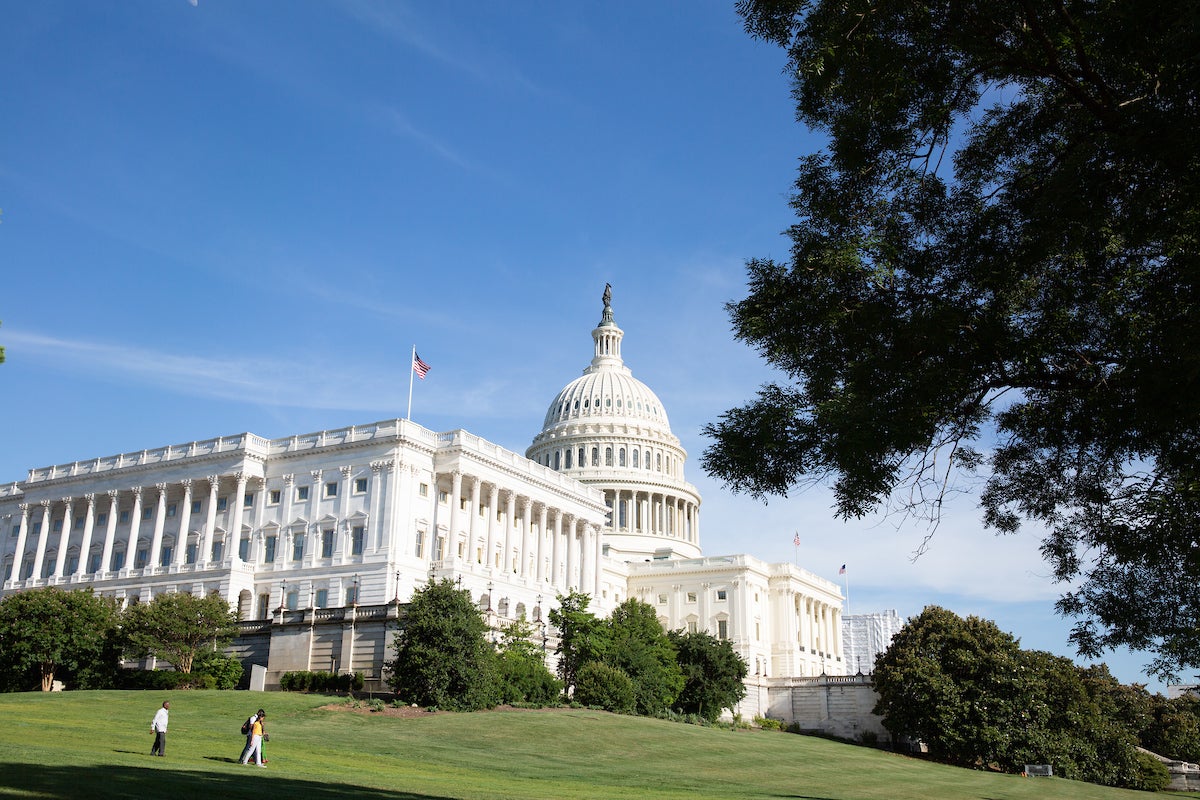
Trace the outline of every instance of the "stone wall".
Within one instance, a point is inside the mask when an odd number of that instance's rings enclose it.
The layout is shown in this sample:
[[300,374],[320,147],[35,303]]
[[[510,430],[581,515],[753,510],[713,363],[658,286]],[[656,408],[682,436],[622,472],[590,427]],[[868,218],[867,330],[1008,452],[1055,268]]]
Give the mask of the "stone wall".
[[871,713],[878,699],[869,675],[821,676],[806,678],[786,678],[774,680],[767,690],[768,702],[767,716],[795,725],[803,732],[817,733],[855,741],[874,740],[881,743],[890,742],[890,733],[883,727],[881,718]]

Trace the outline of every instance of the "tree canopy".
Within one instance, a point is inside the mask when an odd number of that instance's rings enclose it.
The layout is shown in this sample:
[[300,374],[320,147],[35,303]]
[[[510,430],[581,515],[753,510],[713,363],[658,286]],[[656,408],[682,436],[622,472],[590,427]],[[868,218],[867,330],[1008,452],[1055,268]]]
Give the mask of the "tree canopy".
[[732,708],[746,696],[744,680],[748,673],[748,666],[743,658],[735,652],[730,641],[717,638],[706,632],[669,631],[668,635],[676,650],[684,681],[682,688],[675,700],[674,707],[683,713],[695,714],[710,721],[715,721],[723,709]]
[[26,690],[38,685],[42,691],[49,691],[56,677],[64,671],[77,675],[102,672],[105,664],[114,670],[120,654],[112,645],[118,613],[115,603],[88,590],[64,591],[52,586],[15,593],[0,601],[0,686],[10,689]]
[[171,592],[156,595],[151,602],[132,605],[126,611],[122,620],[129,654],[138,657],[152,655],[173,665],[178,672],[191,673],[194,659],[203,650],[217,651],[227,646],[237,632],[237,616],[226,600],[215,594],[199,597],[186,593]]
[[843,518],[896,508],[937,519],[945,493],[977,474],[985,525],[1006,533],[1031,520],[1048,531],[1041,548],[1057,580],[1071,584],[1056,608],[1076,620],[1071,639],[1089,657],[1120,645],[1156,653],[1150,671],[1166,677],[1200,662],[1200,224],[1200,5],[1182,0],[1146,4],[1069,1],[740,0],[737,5],[749,33],[786,48],[798,120],[829,136],[826,148],[801,158],[793,199],[790,259],[749,261],[749,296],[729,306],[736,337],[757,349],[784,376],[706,428],[705,469],[734,489],[762,497],[829,480]]
[[499,698],[496,653],[486,638],[487,627],[477,606],[473,603],[467,590],[459,589],[450,581],[445,579],[416,590],[406,609],[403,631],[395,641],[396,656],[390,665],[389,681],[397,695],[405,701],[453,710],[478,710],[494,706]]
[[639,714],[654,715],[672,707],[684,684],[681,666],[677,663],[675,646],[664,632],[653,607],[635,598],[629,598],[615,608],[608,619],[608,643],[604,662],[622,671],[633,680],[636,710]]

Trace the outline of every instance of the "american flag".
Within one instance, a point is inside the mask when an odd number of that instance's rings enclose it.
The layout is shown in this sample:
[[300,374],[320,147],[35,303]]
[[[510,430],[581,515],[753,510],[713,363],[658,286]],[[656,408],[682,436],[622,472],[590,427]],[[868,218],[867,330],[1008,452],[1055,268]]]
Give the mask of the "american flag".
[[419,378],[423,380],[431,368],[428,364],[421,359],[418,354],[414,351],[412,368]]
[[839,575],[847,573],[846,572],[846,564],[843,564],[839,570]]
[[799,547],[800,545],[800,538],[798,534],[798,532],[796,532],[794,536],[793,541],[794,546]]

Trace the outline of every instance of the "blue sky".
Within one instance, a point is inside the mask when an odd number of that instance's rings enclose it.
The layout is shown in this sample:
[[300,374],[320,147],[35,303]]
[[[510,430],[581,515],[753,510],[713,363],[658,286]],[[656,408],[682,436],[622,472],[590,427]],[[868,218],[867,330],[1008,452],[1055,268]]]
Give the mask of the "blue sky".
[[[788,199],[797,158],[822,144],[794,120],[782,52],[746,36],[730,1],[567,3],[154,0],[90,3],[9,3],[0,34],[0,338],[9,359],[0,369],[0,481],[23,479],[28,469],[247,431],[272,438],[405,415],[412,345],[433,370],[415,389],[412,418],[436,431],[463,428],[522,453],[537,432],[550,399],[587,365],[604,282],[610,282],[627,365],[660,396],[690,457],[688,477],[703,493],[702,536],[707,555],[746,552],[846,581],[852,612],[895,608],[907,617],[931,602],[992,619],[1029,646],[1069,655],[1068,623],[1052,615],[1056,588],[1037,552],[1036,531],[1000,538],[982,530],[969,493],[952,506],[921,559],[910,558],[928,532],[924,525],[887,516],[844,524],[832,518],[830,494],[818,488],[766,504],[730,494],[700,472],[701,426],[748,398],[771,374],[751,350],[733,341],[723,304],[744,297],[747,258],[787,258]],[[1144,654],[1116,654],[1107,660],[1119,679],[1143,682]]]

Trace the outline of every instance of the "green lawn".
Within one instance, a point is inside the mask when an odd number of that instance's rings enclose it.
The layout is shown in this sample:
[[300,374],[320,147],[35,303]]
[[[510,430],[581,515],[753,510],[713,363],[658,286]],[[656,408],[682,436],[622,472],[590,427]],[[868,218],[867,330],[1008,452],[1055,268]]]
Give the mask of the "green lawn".
[[[543,798],[689,798],[804,798],[808,800],[895,800],[1045,798],[1113,800],[1148,796],[1057,779],[1026,779],[944,767],[893,754],[790,734],[720,730],[579,710],[540,712],[506,711],[435,715],[409,719],[318,710],[329,698],[281,693],[177,692],[87,692],[0,694],[0,797],[47,798],[152,798],[217,800],[351,797],[365,800]],[[262,769],[235,763],[244,741],[237,728],[260,705],[268,711],[269,767]],[[149,720],[164,698],[172,702],[167,758],[150,758]]]

